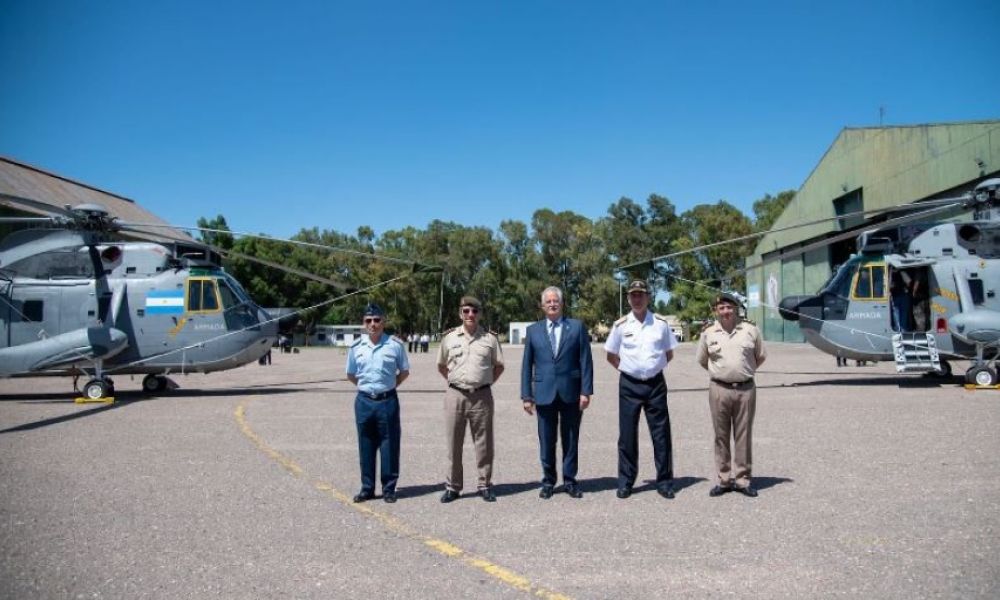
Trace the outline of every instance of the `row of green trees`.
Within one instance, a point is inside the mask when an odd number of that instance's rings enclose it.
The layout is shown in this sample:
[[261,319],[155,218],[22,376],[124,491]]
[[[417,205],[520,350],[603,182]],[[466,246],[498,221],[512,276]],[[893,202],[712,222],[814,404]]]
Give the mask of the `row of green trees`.
[[[609,207],[606,216],[593,220],[571,211],[536,210],[530,224],[515,220],[502,221],[497,231],[435,220],[424,229],[409,227],[376,236],[370,227],[362,227],[353,235],[315,228],[302,230],[292,238],[304,244],[292,245],[275,240],[246,237],[236,239],[230,234],[224,216],[199,220],[199,226],[223,231],[202,233],[203,240],[233,252],[225,266],[262,306],[310,308],[302,316],[307,327],[316,323],[340,324],[357,322],[364,304],[374,300],[389,311],[394,329],[403,332],[433,332],[459,324],[457,305],[462,294],[475,294],[486,306],[484,322],[505,332],[507,322],[539,319],[539,295],[548,284],[563,288],[569,312],[591,327],[612,322],[621,314],[620,282],[635,277],[647,278],[655,290],[670,292],[666,303],[661,293],[656,310],[690,320],[707,317],[709,300],[719,286],[743,291],[745,282],[739,268],[753,247],[753,240],[721,245],[705,250],[656,261],[650,259],[767,230],[795,194],[788,190],[775,196],[767,195],[753,204],[753,220],[728,202],[698,205],[678,215],[670,199],[653,194],[642,204],[623,197]],[[276,263],[341,283],[341,288],[265,266],[238,255]],[[322,250],[318,246],[335,247],[341,251]]]

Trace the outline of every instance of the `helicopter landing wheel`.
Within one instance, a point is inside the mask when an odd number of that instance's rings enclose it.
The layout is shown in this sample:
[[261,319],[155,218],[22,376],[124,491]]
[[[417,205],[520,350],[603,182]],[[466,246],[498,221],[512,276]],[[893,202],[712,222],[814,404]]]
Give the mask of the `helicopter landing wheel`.
[[150,374],[145,376],[142,382],[142,388],[145,393],[152,394],[158,393],[164,391],[167,387],[167,378],[161,375]]
[[92,379],[85,384],[83,388],[83,395],[90,400],[100,400],[112,396],[114,392],[113,385],[110,380],[104,379]]
[[966,373],[965,378],[967,382],[978,386],[985,387],[992,386],[997,384],[997,372],[993,369],[987,366],[971,367]]

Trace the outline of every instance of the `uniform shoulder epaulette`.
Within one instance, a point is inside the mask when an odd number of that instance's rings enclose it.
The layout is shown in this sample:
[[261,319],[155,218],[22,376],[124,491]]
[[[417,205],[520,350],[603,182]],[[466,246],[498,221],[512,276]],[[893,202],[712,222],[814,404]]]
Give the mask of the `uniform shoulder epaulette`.
[[459,328],[458,326],[446,330],[441,334],[442,338],[448,335],[453,332]]
[[622,317],[618,320],[614,322],[614,326],[618,326],[626,322],[628,318],[628,316],[627,315]]
[[756,321],[754,321],[750,319],[743,319],[743,321],[747,323],[756,327],[757,326],[755,322]]
[[393,335],[389,338],[393,341],[400,344],[401,345],[405,343],[403,340],[395,335]]
[[364,337],[360,337],[354,341],[351,345],[352,347],[355,346],[356,346],[361,343],[364,339]]
[[655,313],[653,315],[655,319],[657,319],[665,323],[669,323],[669,322],[666,317],[663,316]]

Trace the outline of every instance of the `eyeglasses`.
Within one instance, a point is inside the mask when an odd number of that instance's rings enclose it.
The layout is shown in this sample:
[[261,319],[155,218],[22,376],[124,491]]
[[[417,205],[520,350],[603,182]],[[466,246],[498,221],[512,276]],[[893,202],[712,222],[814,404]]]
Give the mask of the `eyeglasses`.
[[479,309],[474,307],[466,307],[462,308],[462,313],[465,314],[477,314],[479,313]]
[[382,322],[382,318],[380,317],[368,317],[364,318],[364,323],[367,324],[378,324]]

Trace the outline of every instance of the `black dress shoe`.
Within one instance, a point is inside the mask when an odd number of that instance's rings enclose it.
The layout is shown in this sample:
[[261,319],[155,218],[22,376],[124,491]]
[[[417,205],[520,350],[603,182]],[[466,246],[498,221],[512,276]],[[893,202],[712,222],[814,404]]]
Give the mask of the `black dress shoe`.
[[758,496],[758,493],[756,489],[749,485],[745,487],[739,487],[735,488],[738,492],[748,497],[754,498]]
[[374,498],[374,493],[370,491],[365,491],[363,490],[357,494],[353,498],[353,503],[360,503]]
[[717,497],[722,495],[728,492],[732,491],[732,487],[728,486],[715,485],[709,492],[709,497]]
[[662,497],[666,499],[675,499],[675,494],[673,489],[670,484],[666,484],[657,488],[657,493]]
[[440,498],[440,503],[449,503],[459,498],[460,494],[456,491],[448,489],[447,488]]
[[553,486],[549,485],[543,485],[539,493],[539,497],[543,499],[549,499],[553,494],[554,490]]
[[398,500],[396,494],[393,490],[389,492],[383,492],[383,498],[384,502],[389,503],[394,503]]
[[572,484],[566,484],[565,489],[566,493],[572,498],[578,499],[582,498],[583,494],[576,483]]
[[496,502],[496,497],[492,487],[487,487],[479,490],[479,494],[485,502]]
[[616,493],[617,498],[621,499],[625,499],[631,496],[632,492],[632,488],[627,487],[625,488],[619,488]]

